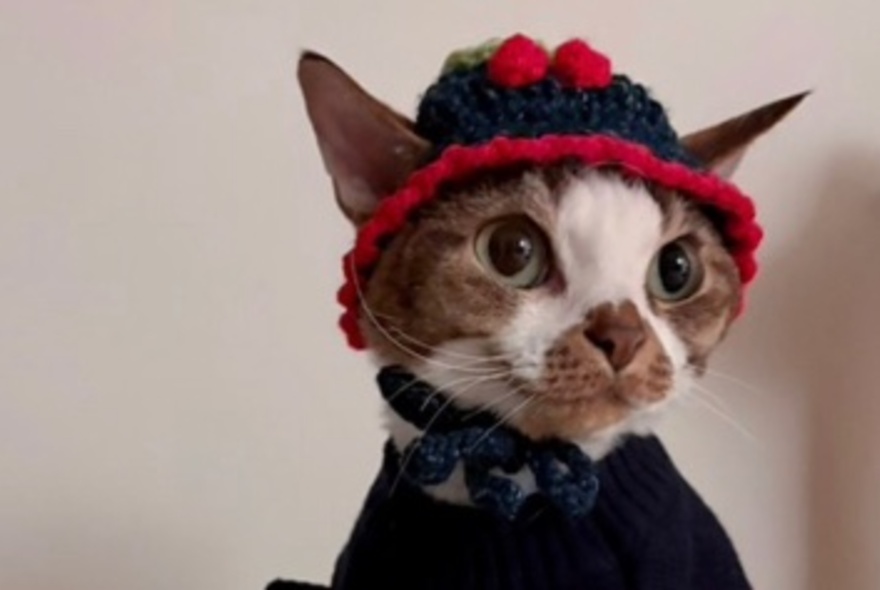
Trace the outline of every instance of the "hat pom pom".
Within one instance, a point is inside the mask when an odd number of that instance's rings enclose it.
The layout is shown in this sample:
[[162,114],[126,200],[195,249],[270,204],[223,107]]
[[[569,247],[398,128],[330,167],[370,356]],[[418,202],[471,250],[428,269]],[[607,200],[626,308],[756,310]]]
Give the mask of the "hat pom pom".
[[546,51],[535,41],[523,35],[515,35],[502,43],[487,64],[489,78],[494,83],[500,86],[511,88],[519,88],[533,84],[545,78],[549,69],[549,57]]
[[553,67],[553,74],[564,84],[579,89],[604,88],[611,84],[612,78],[612,69],[610,60],[604,55],[594,50],[584,41],[576,39],[567,42],[558,47],[555,53]]

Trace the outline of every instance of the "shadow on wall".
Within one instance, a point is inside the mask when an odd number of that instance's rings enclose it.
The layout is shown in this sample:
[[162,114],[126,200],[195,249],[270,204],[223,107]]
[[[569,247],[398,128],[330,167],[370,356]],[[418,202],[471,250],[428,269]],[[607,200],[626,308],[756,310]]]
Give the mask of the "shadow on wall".
[[809,429],[807,436],[810,472],[807,480],[810,540],[810,589],[876,590],[880,581],[880,562],[877,555],[877,533],[880,529],[880,314],[880,150],[849,148],[835,151],[838,155],[830,164],[824,184],[815,188],[819,193],[813,216],[798,240],[793,241],[786,252],[767,268],[764,278],[787,305],[774,308],[767,320],[780,345],[778,361],[797,374],[810,404]]

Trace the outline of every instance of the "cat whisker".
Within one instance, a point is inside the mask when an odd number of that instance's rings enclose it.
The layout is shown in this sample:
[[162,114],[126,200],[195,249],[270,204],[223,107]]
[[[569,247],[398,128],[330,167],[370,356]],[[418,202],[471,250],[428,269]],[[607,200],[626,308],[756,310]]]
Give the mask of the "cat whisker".
[[[760,442],[756,435],[729,414],[709,401],[707,390],[696,386],[692,386],[691,393],[695,394],[690,398],[702,404],[701,406],[721,419],[734,429],[745,438],[754,444],[759,444]],[[707,397],[701,397],[701,393]]]
[[411,335],[394,325],[388,325],[387,328],[393,331],[396,335],[429,352],[437,353],[447,357],[455,357],[482,363],[489,363],[497,361],[508,361],[512,359],[514,355],[502,353],[491,355],[487,355],[483,356],[463,353],[456,351],[445,350],[425,343]]
[[387,400],[389,403],[395,400],[413,386],[420,382],[419,377],[415,377],[403,385],[390,395]]
[[505,370],[501,370],[494,374],[484,376],[459,378],[437,386],[435,391],[426,399],[422,407],[423,410],[434,399],[445,391],[453,391],[453,385],[471,382],[464,388],[453,395],[458,396],[473,388],[477,384],[492,380],[502,378],[509,372]]
[[[365,315],[372,325],[396,347],[403,352],[427,364],[461,372],[477,374],[487,374],[489,371],[482,369],[469,369],[441,362],[423,355],[407,346],[388,331],[378,320],[370,307],[367,303],[359,280],[355,279],[354,283],[357,293],[358,298],[362,305]],[[357,271],[353,268],[353,276],[357,277]]]
[[[415,376],[409,381],[394,392],[388,398],[388,402],[392,402],[399,396],[406,392],[411,387],[419,383],[431,379],[426,375],[420,376]],[[466,382],[473,379],[480,379],[480,376],[465,376],[443,383],[434,384],[437,389],[443,390],[461,382]],[[499,371],[497,375],[490,374],[483,377],[488,380],[497,377],[503,377],[506,371]],[[431,374],[429,369],[428,374]]]
[[[410,450],[401,461],[397,474],[391,488],[391,493],[394,493],[402,479],[410,462],[414,455],[417,448],[421,443],[421,439],[415,439],[411,445]],[[454,400],[454,396],[450,396],[441,406],[433,416],[420,436],[424,437],[442,414],[450,407]]]
[[[429,434],[432,428],[436,423],[444,412],[453,404],[456,399],[478,384],[496,378],[493,376],[472,378],[473,382],[463,389],[456,391],[447,391],[448,398],[434,414],[429,421],[420,436],[424,437]],[[409,452],[401,462],[399,470],[391,489],[393,494],[405,473],[408,465],[411,460],[420,441],[416,440],[413,444]],[[440,394],[440,388],[429,400],[435,396]]]
[[384,319],[389,323],[384,326],[378,326],[376,322],[373,322],[377,328],[384,328],[395,333],[399,337],[404,339],[417,346],[430,352],[434,352],[442,354],[449,357],[454,357],[486,363],[502,360],[510,360],[513,355],[502,353],[483,356],[445,350],[430,345],[413,336],[397,326],[393,324],[400,319],[387,313],[378,312],[368,307],[364,298],[361,296],[360,285],[356,283],[360,299],[363,305],[367,309],[374,319]]
[[[522,386],[517,386],[498,398],[485,403],[480,404],[480,406],[467,415],[467,418],[471,418],[485,411],[490,411],[494,408],[501,405],[502,403],[519,394],[522,390]],[[509,385],[515,377],[510,373],[505,381],[505,383]]]
[[704,395],[715,404],[718,409],[729,413],[731,412],[731,408],[721,395],[702,386],[697,384],[691,383],[691,386],[695,391],[690,392],[696,395],[702,394]]
[[[424,355],[403,343],[389,331],[375,323],[374,324],[378,330],[398,349],[427,365],[451,371],[476,375],[486,375],[498,370],[497,365],[494,365],[491,360],[479,358],[468,359],[467,362],[447,362],[443,360]],[[431,347],[422,347],[427,348],[428,352],[432,352]],[[365,306],[365,310],[369,309]]]
[[757,395],[763,395],[763,392],[755,386],[746,381],[729,374],[724,373],[713,369],[705,368],[704,370],[707,375],[711,377],[716,377],[722,379],[739,386],[747,392]]
[[[472,360],[452,365],[443,364],[438,366],[436,363],[431,363],[435,366],[429,366],[421,372],[426,375],[434,373],[446,374],[452,372],[466,373],[478,376],[484,375],[485,376],[501,372],[502,373],[511,371],[508,367],[502,364],[498,364],[482,367],[482,360]],[[479,371],[473,370],[464,370],[467,369],[473,369],[477,367],[481,368]]]

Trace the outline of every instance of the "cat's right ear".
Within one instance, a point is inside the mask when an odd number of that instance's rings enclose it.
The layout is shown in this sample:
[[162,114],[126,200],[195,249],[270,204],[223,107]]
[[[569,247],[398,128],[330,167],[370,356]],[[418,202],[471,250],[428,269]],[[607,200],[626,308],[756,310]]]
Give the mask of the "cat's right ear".
[[355,226],[360,226],[371,216],[382,199],[401,186],[407,178],[422,162],[430,148],[431,144],[414,133],[412,122],[371,96],[339,67],[323,56],[306,51],[299,60],[298,77],[303,93],[308,114],[315,133],[324,164],[333,181],[337,201],[341,210]]

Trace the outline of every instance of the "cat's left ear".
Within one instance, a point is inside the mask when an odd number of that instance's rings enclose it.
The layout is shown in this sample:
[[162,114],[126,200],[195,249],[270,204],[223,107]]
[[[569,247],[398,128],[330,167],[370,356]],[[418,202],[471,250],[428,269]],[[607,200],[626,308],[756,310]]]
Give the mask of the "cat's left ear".
[[737,168],[750,145],[757,138],[767,132],[798,106],[811,92],[804,92],[774,102],[749,112],[727,120],[721,123],[683,137],[682,142],[687,150],[715,173],[724,178],[730,178]]
[[337,65],[319,54],[307,52],[300,57],[298,75],[308,112],[326,169],[332,178],[338,204],[341,210],[355,226],[360,226],[373,214],[382,199],[400,187],[429,151],[430,143],[416,134],[412,122],[370,95]]

